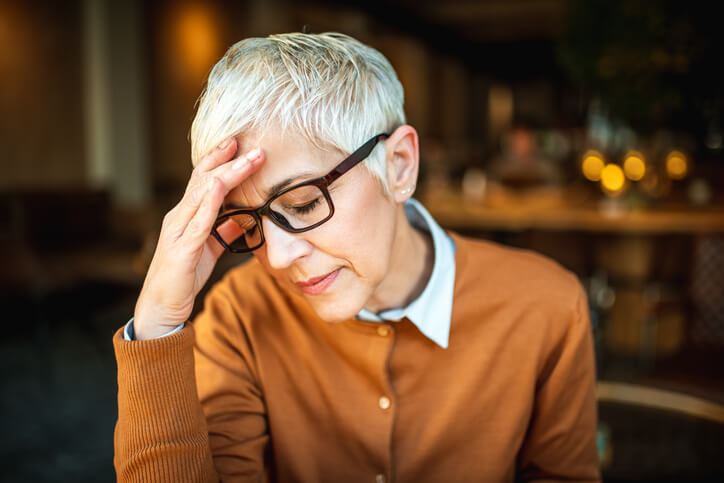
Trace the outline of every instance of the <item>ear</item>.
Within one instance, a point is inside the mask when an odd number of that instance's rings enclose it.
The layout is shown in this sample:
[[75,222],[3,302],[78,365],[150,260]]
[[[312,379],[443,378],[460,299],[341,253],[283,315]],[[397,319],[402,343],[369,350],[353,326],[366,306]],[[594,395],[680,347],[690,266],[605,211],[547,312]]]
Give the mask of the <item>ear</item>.
[[387,181],[393,199],[398,203],[402,203],[411,197],[415,191],[419,169],[419,143],[417,131],[411,126],[404,125],[397,128],[386,141]]

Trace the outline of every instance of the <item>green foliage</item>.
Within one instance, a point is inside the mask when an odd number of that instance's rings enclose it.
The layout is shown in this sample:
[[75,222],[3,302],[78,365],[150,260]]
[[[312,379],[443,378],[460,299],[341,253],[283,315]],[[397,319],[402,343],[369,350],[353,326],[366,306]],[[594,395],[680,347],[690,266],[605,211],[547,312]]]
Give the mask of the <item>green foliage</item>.
[[720,19],[711,9],[712,4],[694,1],[596,0],[574,0],[569,3],[568,15],[559,45],[558,53],[563,66],[588,95],[600,98],[609,109],[611,115],[644,132],[662,126],[699,131],[711,120],[718,117],[721,110],[721,92],[724,79],[720,65],[723,27]]

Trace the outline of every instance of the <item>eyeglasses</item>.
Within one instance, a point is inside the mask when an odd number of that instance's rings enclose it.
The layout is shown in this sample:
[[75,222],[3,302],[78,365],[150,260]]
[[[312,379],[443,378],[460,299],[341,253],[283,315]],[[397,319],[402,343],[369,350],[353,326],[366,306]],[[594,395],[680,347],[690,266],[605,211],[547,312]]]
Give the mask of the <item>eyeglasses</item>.
[[276,225],[290,233],[300,233],[313,229],[327,221],[333,216],[335,209],[328,190],[329,185],[363,160],[367,158],[380,140],[390,136],[386,133],[380,133],[371,138],[327,174],[319,178],[306,181],[284,189],[274,195],[260,207],[252,209],[239,209],[220,214],[215,221],[211,233],[226,249],[234,253],[243,253],[252,251],[260,247],[265,241],[260,217],[266,216]]

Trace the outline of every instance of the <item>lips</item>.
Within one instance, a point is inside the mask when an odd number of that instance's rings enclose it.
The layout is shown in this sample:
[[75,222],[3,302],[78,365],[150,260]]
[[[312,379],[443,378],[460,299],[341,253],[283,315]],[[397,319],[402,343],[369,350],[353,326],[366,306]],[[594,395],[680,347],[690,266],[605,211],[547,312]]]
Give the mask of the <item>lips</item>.
[[325,275],[311,278],[303,282],[296,282],[297,285],[303,293],[310,295],[316,295],[321,293],[327,289],[334,281],[339,273],[340,268]]

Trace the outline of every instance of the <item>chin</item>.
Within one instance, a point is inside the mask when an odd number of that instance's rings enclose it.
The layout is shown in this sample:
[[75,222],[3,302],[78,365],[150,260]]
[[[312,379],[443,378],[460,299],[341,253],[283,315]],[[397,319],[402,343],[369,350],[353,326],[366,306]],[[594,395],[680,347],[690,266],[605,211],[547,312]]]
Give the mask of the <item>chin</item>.
[[358,306],[350,300],[341,301],[333,300],[324,300],[320,298],[307,297],[308,302],[315,312],[324,322],[331,323],[340,323],[354,318],[361,309],[362,305]]
[[325,292],[317,295],[311,295],[300,293],[299,289],[295,286],[295,291],[304,298],[321,320],[328,323],[339,323],[347,321],[354,318],[362,308],[372,293],[365,284],[361,284],[354,278],[349,278],[349,271],[343,270],[341,274]]
[[310,304],[319,317],[325,322],[330,323],[341,323],[353,318],[359,311],[344,310],[338,307],[330,306],[328,304],[320,303],[310,303]]

